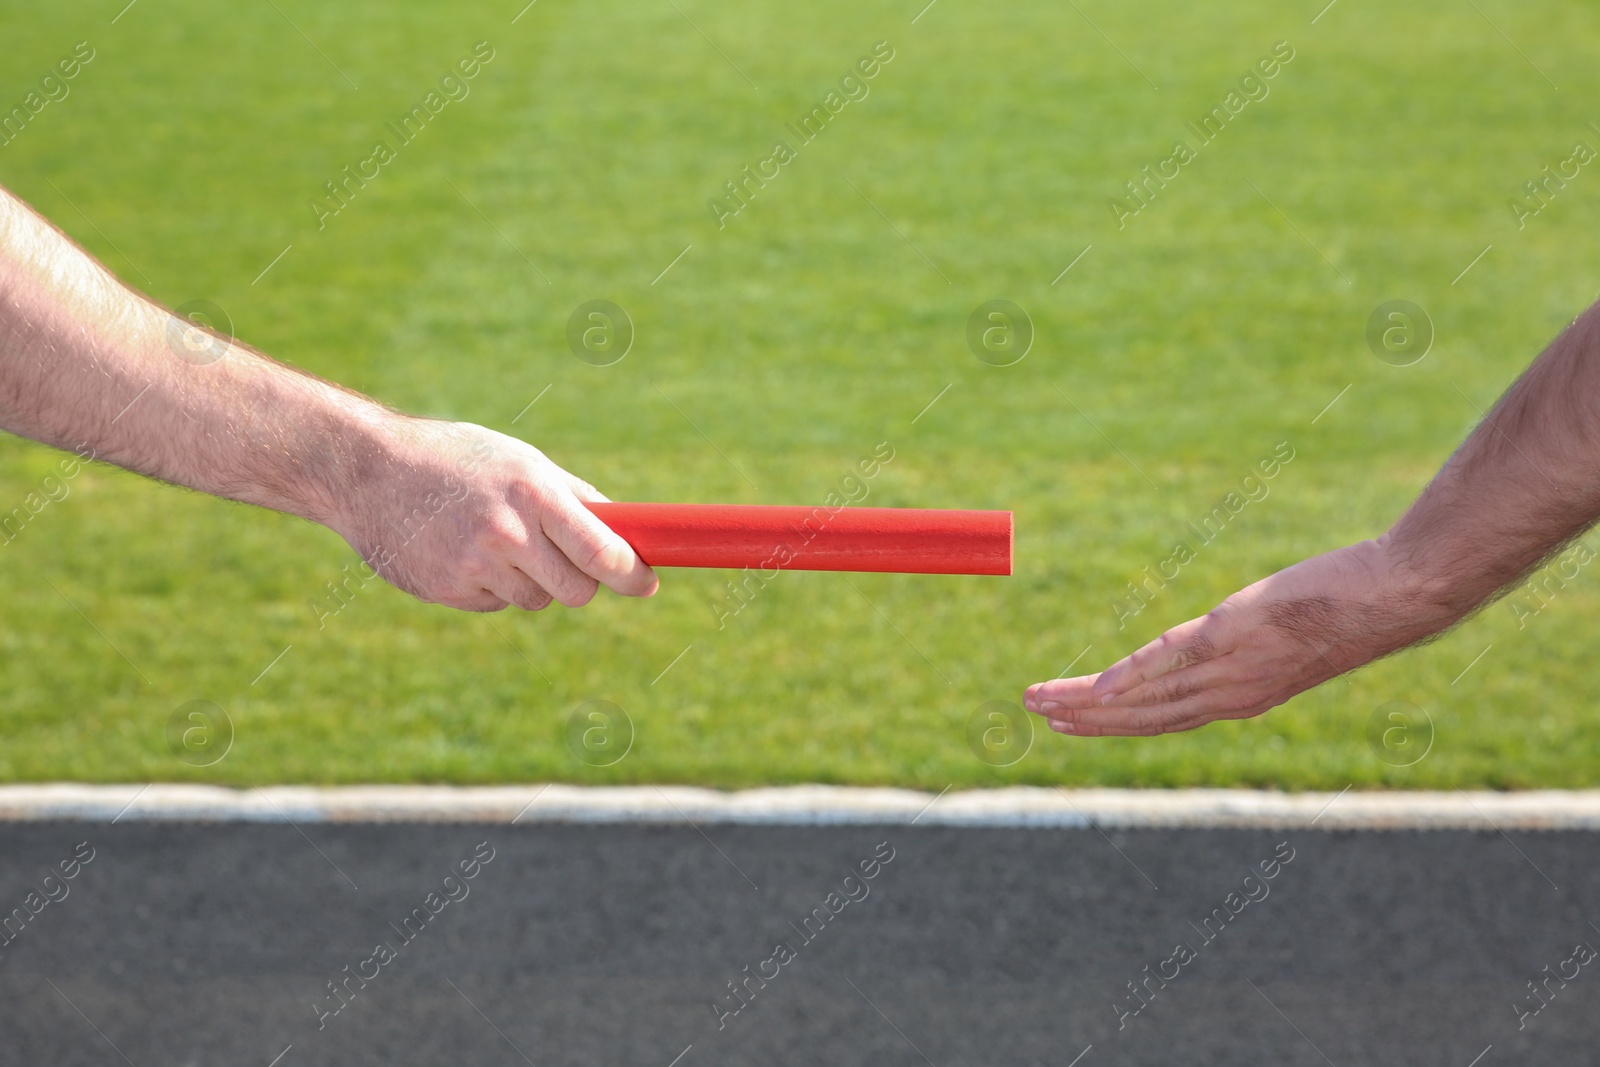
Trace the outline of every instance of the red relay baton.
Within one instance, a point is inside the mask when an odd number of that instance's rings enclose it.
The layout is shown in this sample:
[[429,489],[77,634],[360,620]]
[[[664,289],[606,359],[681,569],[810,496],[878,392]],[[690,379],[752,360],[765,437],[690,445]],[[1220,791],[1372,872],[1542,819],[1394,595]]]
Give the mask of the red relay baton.
[[990,575],[1013,574],[1013,513],[1006,511],[651,503],[585,503],[596,516],[621,537],[651,566]]

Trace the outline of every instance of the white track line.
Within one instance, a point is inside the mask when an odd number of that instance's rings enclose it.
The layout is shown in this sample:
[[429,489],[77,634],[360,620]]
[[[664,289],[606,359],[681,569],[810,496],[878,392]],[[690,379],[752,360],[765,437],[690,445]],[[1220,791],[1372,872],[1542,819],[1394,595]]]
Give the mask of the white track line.
[[729,792],[678,786],[587,787],[558,784],[481,787],[416,786],[274,787],[243,791],[202,785],[155,784],[142,791],[138,804],[128,808],[128,785],[55,784],[0,786],[0,820],[323,822],[508,822],[662,823],[811,825],[916,823],[921,826],[1163,828],[1441,829],[1600,829],[1600,790],[1450,793],[1349,791],[1330,807],[1337,794],[1215,789],[1185,790],[1058,789],[1031,787],[948,792],[940,798],[910,790],[810,785]]

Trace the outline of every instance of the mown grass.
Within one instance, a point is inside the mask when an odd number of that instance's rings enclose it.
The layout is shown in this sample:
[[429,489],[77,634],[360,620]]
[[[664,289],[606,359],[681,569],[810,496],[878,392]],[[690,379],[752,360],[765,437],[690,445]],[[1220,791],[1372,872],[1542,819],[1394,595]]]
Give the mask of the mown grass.
[[[1309,3],[1007,5],[870,5],[547,3],[435,7],[289,2],[236,9],[183,1],[146,5],[0,10],[7,56],[0,100],[18,100],[76,40],[91,40],[97,57],[0,155],[0,177],[134,285],[169,303],[213,299],[249,343],[401,407],[517,432],[618,499],[818,502],[881,441],[895,448],[869,504],[1015,509],[1019,566],[1011,579],[785,573],[720,630],[710,606],[729,574],[669,571],[651,603],[603,597],[585,611],[475,617],[424,606],[375,583],[320,628],[311,605],[354,555],[326,530],[92,467],[0,550],[0,779],[29,780],[592,782],[998,784],[1575,787],[1596,785],[1595,579],[1585,570],[1530,620],[1500,604],[1438,642],[1314,691],[1263,718],[1155,740],[1067,741],[1041,730],[1024,759],[994,768],[967,747],[974,710],[1066,668],[1095,669],[1273,568],[1384,529],[1520,367],[1600,290],[1590,237],[1600,219],[1600,178],[1585,170],[1519,231],[1506,200],[1581,140],[1597,146],[1592,8],[1504,4],[1381,6]],[[308,202],[481,39],[496,58],[321,231]],[[1296,55],[1232,124],[1121,230],[1106,205],[1282,39]],[[896,55],[842,113],[720,230],[706,204],[882,39]],[[1143,612],[1119,629],[1114,600],[1282,441],[1296,458]],[[1437,327],[1432,352],[1408,368],[1380,363],[1364,341],[1368,315],[1391,298],[1417,301]],[[567,351],[567,315],[597,297],[622,304],[638,329],[627,359],[598,369]],[[1021,363],[994,368],[966,349],[967,316],[993,297],[1023,305],[1038,335]],[[173,710],[195,698],[223,706],[237,730],[232,750],[213,767],[189,768],[167,746]],[[1389,767],[1367,743],[1368,717],[1392,699],[1425,708],[1436,728],[1430,753],[1411,768]],[[635,731],[627,757],[604,769],[580,763],[567,742],[571,713],[596,698],[624,707]],[[46,448],[0,440],[0,511],[22,502],[58,462]]]

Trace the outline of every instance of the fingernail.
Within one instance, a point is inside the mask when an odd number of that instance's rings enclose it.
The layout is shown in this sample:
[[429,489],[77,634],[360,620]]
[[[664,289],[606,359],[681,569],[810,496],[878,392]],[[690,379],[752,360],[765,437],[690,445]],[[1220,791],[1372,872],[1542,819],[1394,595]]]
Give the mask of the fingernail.
[[1103,695],[1098,698],[1098,703],[1103,706],[1112,703],[1120,694],[1115,692],[1111,692]]
[[1060,733],[1075,733],[1075,725],[1070,722],[1062,720],[1052,720],[1049,727],[1054,731]]

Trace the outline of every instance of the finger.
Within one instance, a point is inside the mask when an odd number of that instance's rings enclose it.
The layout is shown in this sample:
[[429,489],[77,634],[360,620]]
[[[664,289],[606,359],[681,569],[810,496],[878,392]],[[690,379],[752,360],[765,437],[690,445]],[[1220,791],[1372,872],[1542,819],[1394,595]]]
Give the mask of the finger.
[[538,511],[540,527],[551,542],[581,571],[619,594],[629,596],[650,596],[660,586],[655,572],[641,559],[629,544],[584,507],[571,492],[554,494]]
[[1209,690],[1179,702],[1151,705],[1080,708],[1064,708],[1050,714],[1052,730],[1077,736],[1150,736],[1191,730],[1215,720],[1251,717],[1267,710],[1269,706],[1253,697],[1226,690]]
[[1212,659],[1165,673],[1117,694],[1106,706],[1146,706],[1183,701],[1201,692],[1226,686],[1238,691],[1243,683],[1234,653],[1226,652]]
[[1048,707],[1088,707],[1097,705],[1098,701],[1094,698],[1093,688],[1100,675],[1093,674],[1070,678],[1059,678],[1035,684],[1029,687],[1025,694],[1024,706],[1030,711],[1041,712]]
[[451,591],[447,596],[432,598],[418,595],[420,599],[460,610],[487,613],[499,611],[505,608],[508,602],[487,588],[479,587],[468,588],[452,580],[446,579]]
[[519,571],[540,588],[566,607],[580,607],[588,603],[599,589],[596,579],[578,568],[574,561],[543,533],[542,528],[529,529],[525,542],[508,561],[508,565]]
[[509,562],[496,568],[495,573],[489,584],[492,593],[505,601],[527,611],[541,611],[553,602],[552,595],[525,573]]
[[1208,615],[1179,624],[1102,673],[1094,686],[1096,701],[1104,703],[1162,674],[1214,658],[1219,652],[1220,628],[1213,616]]

